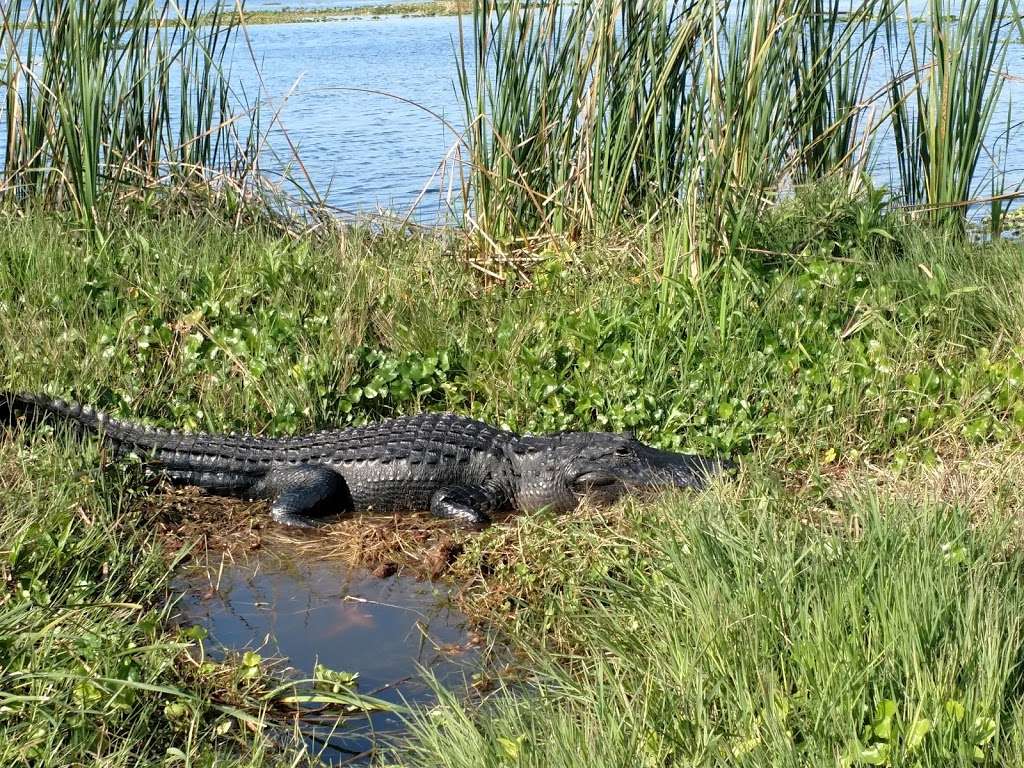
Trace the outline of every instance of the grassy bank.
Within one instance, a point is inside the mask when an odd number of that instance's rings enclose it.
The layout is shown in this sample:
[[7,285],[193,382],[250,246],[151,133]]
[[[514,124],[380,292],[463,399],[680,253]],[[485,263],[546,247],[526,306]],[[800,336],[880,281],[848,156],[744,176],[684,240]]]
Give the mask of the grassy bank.
[[[729,2],[688,6],[624,3],[476,3],[459,75],[466,112],[464,207],[469,231],[283,230],[259,202],[259,112],[239,107],[224,68],[240,20],[227,4],[125,3],[15,2],[2,23],[7,137],[0,217],[0,389],[30,389],[88,401],[119,416],[167,426],[280,434],[445,408],[518,430],[629,429],[658,447],[731,455],[741,460],[739,478],[697,497],[680,496],[553,519],[541,513],[458,538],[451,574],[466,583],[465,607],[521,649],[524,675],[478,705],[451,699],[417,719],[415,738],[393,757],[406,765],[1017,764],[1021,757],[1020,451],[1024,432],[1024,251],[1018,241],[970,242],[962,211],[982,182],[977,171],[1001,86],[1013,0],[973,0],[951,21],[947,2],[934,0],[924,20],[901,19],[893,3],[871,0],[851,14],[837,2]],[[173,628],[166,600],[173,561],[153,533],[157,513],[133,466],[111,466],[97,447],[45,434],[0,442],[0,702],[0,760],[5,764],[299,764],[295,696],[312,697],[343,715],[375,704],[324,680],[283,684],[254,656],[213,664],[196,658],[195,632]],[[883,125],[895,136],[901,210],[862,175]],[[891,76],[882,91],[866,92],[868,63],[883,48]],[[991,210],[992,231],[1011,225],[1001,199]]]
[[824,450],[834,461],[857,462],[863,457],[910,459],[970,442],[1017,439],[1022,410],[1018,367],[1021,334],[1020,245],[1003,241],[976,246],[883,212],[874,199],[848,200],[824,192],[809,194],[762,217],[745,262],[727,262],[701,283],[664,279],[664,263],[675,255],[668,237],[648,235],[548,251],[526,273],[496,282],[461,262],[446,236],[350,233],[296,238],[254,225],[234,230],[213,216],[171,215],[130,220],[98,244],[51,216],[6,217],[0,235],[5,252],[0,333],[24,343],[5,345],[0,358],[7,384],[76,394],[111,410],[193,428],[250,428],[283,432],[339,421],[359,421],[421,408],[451,408],[518,429],[552,430],[570,427],[630,429],[664,447],[779,455],[810,462]]
[[719,488],[700,498],[628,506],[616,515],[572,521],[534,520],[521,525],[515,536],[492,535],[479,552],[507,593],[495,609],[519,638],[526,658],[524,677],[472,707],[450,698],[418,719],[416,739],[395,760],[410,766],[691,766],[1018,765],[1024,746],[1019,660],[1024,646],[1024,558],[1020,551],[1020,459],[1010,472],[988,466],[989,487],[971,481],[984,472],[985,462],[962,468],[963,495],[942,491],[936,475],[913,473],[914,485],[900,494],[863,476],[845,487],[793,492],[762,470],[749,472],[737,488]]
[[[659,765],[740,753],[753,763],[803,744],[814,760],[886,744],[898,755],[929,720],[924,750],[982,749],[987,759],[1017,754],[1015,659],[1021,585],[1006,523],[1017,505],[1012,478],[979,485],[959,503],[921,493],[893,501],[921,473],[995,464],[1009,473],[1024,432],[1024,265],[1016,242],[975,245],[885,212],[872,198],[850,199],[822,190],[765,213],[744,261],[727,262],[695,284],[664,279],[672,242],[649,234],[549,251],[525,273],[496,282],[457,257],[460,241],[387,232],[292,236],[260,224],[234,225],[215,215],[133,214],[99,240],[64,215],[5,213],[0,222],[0,387],[42,390],[89,400],[115,413],[166,425],[281,433],[425,409],[452,409],[525,431],[570,428],[632,429],[656,445],[745,456],[740,481],[696,500],[680,499],[553,521],[541,515],[468,539],[452,573],[475,584],[466,606],[519,638],[531,657],[531,684],[477,712],[452,702],[425,722],[418,748],[403,754],[411,763],[467,765],[507,763],[511,750],[541,766],[586,753],[600,764],[644,748]],[[4,442],[0,539],[9,590],[0,604],[6,641],[0,682],[10,757],[56,754],[56,766],[96,753],[113,765],[166,755],[250,762],[283,760],[274,729],[250,725],[283,716],[264,699],[271,679],[252,689],[242,662],[200,672],[181,657],[188,638],[168,629],[163,601],[169,578],[151,531],[152,518],[132,467],[103,469],[100,454],[43,436]],[[812,687],[835,657],[843,663],[830,683]],[[862,737],[880,705],[881,722]]]

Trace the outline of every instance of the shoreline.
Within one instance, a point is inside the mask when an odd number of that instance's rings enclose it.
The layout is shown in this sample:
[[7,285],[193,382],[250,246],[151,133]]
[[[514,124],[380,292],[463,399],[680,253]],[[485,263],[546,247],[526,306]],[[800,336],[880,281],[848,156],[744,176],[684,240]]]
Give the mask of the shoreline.
[[[241,17],[246,25],[262,25],[325,22],[381,16],[416,17],[451,16],[458,15],[461,11],[459,3],[448,0],[426,0],[422,2],[396,3],[387,3],[364,6],[340,6],[325,8],[283,8],[271,10],[257,10],[244,12]],[[211,16],[206,14],[200,19],[204,23],[208,22]]]

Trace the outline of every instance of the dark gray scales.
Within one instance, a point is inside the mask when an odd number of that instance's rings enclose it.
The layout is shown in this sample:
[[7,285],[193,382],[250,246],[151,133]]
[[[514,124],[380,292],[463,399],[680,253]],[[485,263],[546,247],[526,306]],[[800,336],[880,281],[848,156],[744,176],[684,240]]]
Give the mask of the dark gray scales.
[[277,521],[285,524],[304,525],[310,520],[336,515],[353,509],[352,499],[345,481],[342,476],[328,467],[315,464],[300,464],[295,466],[276,466],[254,483],[247,495],[271,500],[271,514]]
[[449,414],[425,414],[386,420],[369,426],[325,431],[296,437],[271,438],[229,434],[185,434],[149,428],[109,418],[85,406],[28,394],[0,394],[0,418],[9,421],[21,417],[31,422],[53,419],[99,435],[120,455],[136,454],[153,470],[176,482],[245,498],[270,500],[271,515],[281,523],[302,525],[349,513],[424,511],[465,524],[478,525],[488,522],[491,514],[504,511],[568,510],[587,497],[605,503],[637,489],[667,487],[702,488],[708,477],[726,466],[717,460],[660,451],[623,434],[597,432],[564,432],[547,436],[523,437],[470,418]]

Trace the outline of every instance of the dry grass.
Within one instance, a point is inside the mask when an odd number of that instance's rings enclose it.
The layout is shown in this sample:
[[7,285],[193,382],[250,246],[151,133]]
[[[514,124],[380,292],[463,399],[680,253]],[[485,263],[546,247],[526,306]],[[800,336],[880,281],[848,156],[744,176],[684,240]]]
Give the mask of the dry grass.
[[209,561],[211,552],[236,555],[261,549],[265,543],[284,542],[296,553],[311,559],[332,559],[369,570],[379,577],[389,577],[400,570],[418,577],[434,579],[443,576],[462,553],[465,541],[474,534],[423,514],[385,515],[363,515],[342,519],[311,530],[282,526],[269,518],[266,504],[208,495],[195,488],[161,489],[143,501],[155,520],[165,551],[174,559],[189,557],[199,561]]

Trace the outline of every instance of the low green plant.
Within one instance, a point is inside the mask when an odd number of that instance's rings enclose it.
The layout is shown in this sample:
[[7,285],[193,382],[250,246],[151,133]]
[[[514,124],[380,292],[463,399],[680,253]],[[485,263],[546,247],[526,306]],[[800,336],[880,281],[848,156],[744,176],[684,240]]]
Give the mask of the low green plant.
[[[621,527],[622,511],[550,521],[541,514],[470,540],[465,563],[521,622],[522,637],[572,654],[537,662],[538,675],[565,667],[545,694],[551,731],[576,750],[581,724],[592,727],[607,755],[651,754],[670,763],[699,742],[662,727],[677,704],[662,667],[648,673],[623,666],[631,688],[587,675],[601,654],[593,638],[612,638],[588,611],[602,606],[623,627],[695,615],[697,590],[699,569],[722,581],[741,564],[748,569],[741,602],[705,606],[704,630],[716,610],[729,619],[714,627],[740,647],[743,610],[759,609],[757,637],[777,653],[765,619],[814,595],[765,591],[766,604],[753,604],[755,589],[812,565],[824,596],[856,587],[850,615],[899,600],[930,605],[928,596],[1016,590],[983,569],[975,589],[958,575],[929,586],[940,556],[927,547],[921,564],[911,558],[909,540],[928,541],[961,566],[997,557],[982,546],[995,528],[959,534],[967,518],[949,518],[949,537],[928,526],[943,510],[896,515],[871,547],[828,527],[836,508],[850,521],[875,514],[871,502],[845,505],[826,481],[882,466],[897,476],[954,463],[965,453],[991,451],[1007,462],[1024,437],[1024,275],[1019,242],[967,243],[955,233],[929,229],[890,211],[877,191],[850,196],[822,186],[762,213],[736,244],[748,257],[722,261],[696,282],[665,275],[670,242],[651,230],[622,242],[587,241],[548,250],[527,275],[493,284],[454,258],[446,233],[349,232],[292,236],[257,220],[226,221],[221,212],[136,212],[97,238],[73,215],[7,213],[0,224],[0,390],[25,389],[90,401],[118,415],[164,426],[280,434],[430,409],[453,410],[518,430],[632,429],[659,447],[724,453],[782,474],[788,487],[741,480],[734,496],[632,508],[631,527]],[[141,486],[130,467],[103,469],[99,452],[43,436],[0,441],[0,569],[13,591],[0,598],[1,708],[11,739],[0,752],[11,765],[51,752],[58,766],[101,754],[112,766],[156,759],[200,761],[241,747],[258,764],[273,748],[254,700],[368,706],[345,676],[320,670],[310,682],[278,681],[263,657],[181,666],[180,654],[197,636],[168,634],[160,601],[167,579],[148,532]],[[920,740],[920,749],[1014,754],[1006,705],[993,694],[947,689],[918,696],[890,668],[838,714],[821,709],[822,727],[803,708],[798,733],[815,733],[845,756],[887,748],[894,763]],[[753,661],[716,645],[718,670],[737,670],[725,698],[726,726],[699,719],[709,755],[748,751],[751,761],[789,739],[763,700],[740,700],[741,683],[758,682]],[[537,747],[541,721],[502,720],[528,705],[511,703],[482,726],[492,761],[562,760],[549,740]],[[698,533],[698,523],[716,534],[672,593],[632,580],[686,564],[669,559],[673,544]],[[871,649],[895,648],[901,660],[939,613],[908,613],[905,638],[888,618]],[[480,737],[451,725],[477,716],[450,705],[438,716],[454,762]],[[895,570],[868,573],[888,591],[863,595],[870,547]],[[986,655],[976,681],[1001,679],[1002,650],[978,646]],[[1002,638],[1009,604],[992,597],[992,638]],[[1013,488],[979,495],[1000,510],[1015,510]],[[827,581],[827,546],[852,558]],[[888,738],[875,710],[887,699],[896,703]],[[807,651],[821,676],[828,644]],[[868,669],[862,647],[848,658],[852,670]],[[942,709],[948,700],[966,708],[962,723]],[[904,580],[918,590],[905,599],[891,590]],[[1000,730],[986,741],[985,717],[995,719]],[[755,525],[766,508],[774,529]],[[861,680],[852,673],[821,685]],[[646,599],[658,616],[637,613]],[[581,709],[563,708],[566,691]],[[622,700],[637,706],[622,718]]]
[[[612,524],[570,526],[552,519],[530,521],[511,534],[497,531],[470,554],[516,602],[498,608],[529,673],[474,705],[446,697],[414,719],[414,737],[393,756],[400,765],[647,766],[682,765],[1007,765],[1016,763],[1024,747],[1018,662],[1024,640],[1024,557],[1006,541],[1015,529],[1008,510],[998,511],[995,496],[974,497],[985,510],[890,500],[864,489],[829,497],[830,515],[821,519],[816,495],[787,492],[755,469],[738,492],[723,487],[697,500],[679,498],[653,506],[629,505]],[[524,565],[523,573],[498,571],[502,558]],[[532,590],[527,580],[539,574],[543,586]]]

